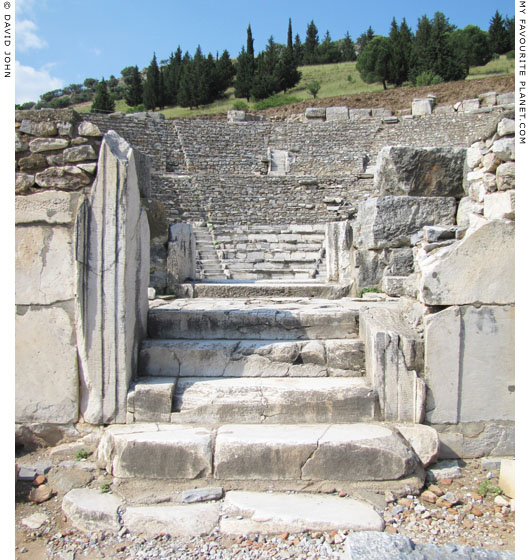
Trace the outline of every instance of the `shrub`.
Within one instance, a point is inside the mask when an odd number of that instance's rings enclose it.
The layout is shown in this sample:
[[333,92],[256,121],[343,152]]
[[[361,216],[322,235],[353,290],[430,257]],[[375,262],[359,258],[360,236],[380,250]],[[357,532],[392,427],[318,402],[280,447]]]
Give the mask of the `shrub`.
[[254,104],[254,110],[262,110],[273,107],[277,107],[290,104],[295,103],[300,101],[300,99],[294,96],[288,96],[282,94],[274,95],[260,101]]
[[249,108],[248,105],[245,101],[241,100],[237,100],[233,103],[232,108],[234,110],[239,110],[248,111]]
[[509,59],[515,59],[515,50],[511,50],[506,53],[506,58]]
[[146,110],[144,105],[142,104],[132,107],[127,108],[126,113],[132,113],[141,112],[145,112]]
[[308,91],[312,94],[313,98],[316,99],[319,89],[320,91],[321,86],[320,82],[316,80],[310,82],[307,86]]
[[77,461],[83,460],[88,458],[91,454],[89,451],[83,448],[77,451],[75,456]]
[[436,74],[431,71],[425,71],[417,76],[416,81],[416,86],[422,86],[433,85],[443,83],[443,78]]

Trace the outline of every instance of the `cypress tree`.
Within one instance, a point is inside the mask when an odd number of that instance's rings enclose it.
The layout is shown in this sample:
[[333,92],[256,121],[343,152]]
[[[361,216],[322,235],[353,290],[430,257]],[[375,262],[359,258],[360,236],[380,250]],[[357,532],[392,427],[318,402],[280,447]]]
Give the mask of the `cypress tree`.
[[500,55],[506,53],[510,48],[510,37],[505,25],[504,21],[498,10],[491,19],[488,32],[492,51]]
[[225,49],[221,56],[216,63],[216,85],[217,93],[216,97],[224,92],[229,87],[232,85],[236,71],[229,54]]
[[126,102],[129,106],[134,107],[141,104],[143,99],[143,90],[142,79],[137,66],[133,66],[129,78],[130,82],[126,90],[125,98]]
[[289,19],[287,46],[282,53],[276,69],[276,78],[278,90],[286,92],[286,90],[295,86],[301,80],[301,73],[297,69],[297,65],[294,48],[292,42],[292,37],[291,20]]
[[299,35],[298,33],[295,37],[294,47],[293,48],[295,61],[297,66],[299,66],[303,64],[304,56],[304,48]]
[[278,51],[278,47],[274,42],[272,35],[268,40],[267,49],[258,55],[256,70],[253,81],[251,91],[251,95],[257,99],[263,99],[281,90],[278,79],[278,71],[277,69],[279,60]]
[[253,57],[254,57],[254,47],[253,43],[254,43],[252,35],[252,32],[250,24],[249,25],[247,29],[247,48],[246,52]]
[[323,64],[340,62],[341,58],[341,53],[336,43],[332,41],[328,30],[326,33],[324,40],[320,44],[318,48],[318,61]]
[[97,87],[94,99],[91,108],[91,112],[107,112],[105,113],[113,112],[115,108],[115,104],[113,99],[110,96],[108,91],[107,82],[102,78]]
[[392,61],[391,76],[390,81],[397,86],[401,85],[408,79],[412,42],[412,34],[404,18],[399,29],[395,18],[393,18],[389,35],[391,45]]
[[143,96],[144,104],[147,110],[155,110],[160,98],[160,79],[159,70],[155,53],[147,71],[146,81],[144,85],[144,94]]
[[188,107],[191,109],[196,104],[195,99],[195,95],[196,83],[194,77],[193,61],[192,61],[188,52],[186,52],[182,61],[182,68],[179,86],[178,98],[178,104],[183,107]]
[[292,29],[291,18],[289,18],[288,30],[287,41],[287,47],[288,49],[292,49],[293,48]]
[[348,31],[347,32],[342,42],[341,47],[341,53],[342,61],[346,62],[351,61],[355,61],[357,57],[355,50],[355,46]]
[[317,50],[319,45],[318,30],[312,19],[307,28],[306,33],[306,40],[304,46],[304,63],[309,65],[318,63],[318,54]]

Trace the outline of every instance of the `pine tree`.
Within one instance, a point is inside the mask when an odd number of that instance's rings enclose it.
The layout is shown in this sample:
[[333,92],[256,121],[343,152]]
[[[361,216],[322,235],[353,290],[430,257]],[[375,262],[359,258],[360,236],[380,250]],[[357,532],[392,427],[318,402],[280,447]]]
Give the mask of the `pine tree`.
[[490,40],[490,44],[493,52],[500,55],[506,53],[510,48],[510,37],[505,25],[504,21],[498,10],[497,10],[491,20],[488,32]]
[[196,82],[194,74],[193,61],[192,61],[188,52],[186,52],[182,61],[182,68],[177,99],[178,99],[178,104],[183,107],[188,107],[191,109],[195,104],[195,96]]
[[125,98],[126,102],[130,107],[134,107],[141,104],[143,100],[143,90],[142,79],[137,66],[133,66],[130,75],[129,79],[129,83],[126,90]]
[[318,30],[312,19],[308,25],[306,33],[306,40],[304,46],[304,64],[310,65],[318,63],[318,53],[317,51],[319,43],[318,34]]
[[180,82],[180,78],[182,70],[182,53],[180,45],[175,53],[171,53],[170,58],[166,82],[167,86],[167,100],[168,104],[176,104],[178,101],[178,93]]
[[225,49],[221,56],[216,63],[216,82],[217,96],[225,92],[227,88],[231,86],[233,82],[236,70],[230,58],[229,52]]
[[376,36],[365,46],[358,59],[357,67],[363,80],[367,83],[381,82],[385,91],[387,88],[387,81],[392,80],[392,63],[391,42],[389,38],[385,37]]
[[263,99],[281,90],[278,79],[278,72],[277,68],[279,63],[278,46],[274,42],[272,35],[268,41],[266,49],[258,55],[256,69],[250,93],[256,99]]
[[514,50],[515,48],[515,17],[509,18],[506,17],[505,20],[504,25],[506,30],[508,34],[509,42],[509,50]]
[[160,79],[159,70],[155,53],[147,71],[146,81],[144,85],[144,93],[143,98],[144,104],[147,110],[155,110],[160,99]]
[[108,91],[107,82],[102,78],[97,87],[94,99],[91,108],[91,112],[102,112],[109,113],[114,111],[115,107],[115,103],[111,98]]

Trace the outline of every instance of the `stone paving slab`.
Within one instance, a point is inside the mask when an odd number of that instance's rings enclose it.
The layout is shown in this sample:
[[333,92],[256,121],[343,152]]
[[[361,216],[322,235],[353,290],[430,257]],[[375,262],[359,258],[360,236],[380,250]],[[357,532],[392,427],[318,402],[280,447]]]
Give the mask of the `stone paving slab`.
[[268,534],[291,532],[345,530],[354,530],[381,531],[385,525],[381,517],[370,505],[358,500],[319,495],[242,492],[227,492],[223,508],[223,516],[220,521],[220,530],[222,534],[236,535],[257,533]]
[[101,493],[99,490],[82,488],[72,490],[66,494],[63,500],[62,505],[63,512],[76,527],[84,531],[105,531],[109,530],[116,531],[120,531],[120,522],[118,512],[118,508],[123,505],[120,499],[110,494]]

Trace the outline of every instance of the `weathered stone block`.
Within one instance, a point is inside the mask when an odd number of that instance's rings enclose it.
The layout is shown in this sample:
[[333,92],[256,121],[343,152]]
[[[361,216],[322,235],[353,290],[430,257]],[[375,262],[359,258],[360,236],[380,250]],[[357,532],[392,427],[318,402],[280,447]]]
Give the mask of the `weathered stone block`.
[[191,224],[179,223],[171,226],[169,236],[167,262],[167,280],[169,288],[175,290],[177,285],[189,280],[194,280],[196,273],[196,243],[192,225]]
[[40,187],[64,189],[69,191],[76,190],[91,183],[93,179],[76,166],[64,166],[62,167],[52,167],[40,172],[36,174],[35,178],[36,184]]
[[378,248],[391,247],[410,246],[410,237],[426,225],[453,225],[457,205],[454,198],[446,197],[398,196],[381,196],[368,199],[359,204],[357,219],[354,226],[354,244],[359,248],[374,249]]
[[453,306],[438,313],[425,317],[425,377],[428,389],[426,419],[435,424],[514,419],[514,360],[513,356],[514,340],[514,306],[484,306],[477,308],[470,306],[457,307]]
[[494,173],[498,167],[502,162],[493,152],[488,152],[482,159],[483,169],[484,173]]
[[385,117],[389,117],[392,116],[392,111],[388,109],[382,108],[372,108],[371,110],[373,118],[374,117],[381,118]]
[[15,193],[20,194],[28,191],[35,183],[34,175],[27,174],[23,173],[16,173],[15,182]]
[[213,444],[213,435],[211,430],[200,427],[171,425],[143,424],[125,425],[115,425],[107,429],[98,447],[98,462],[106,468],[109,473],[118,478],[189,479],[211,475]]
[[47,121],[35,122],[31,120],[23,119],[20,126],[19,131],[29,134],[33,136],[39,136],[48,137],[57,135],[57,128],[56,123],[51,121]]
[[324,120],[326,117],[326,108],[322,108],[318,107],[319,108],[306,108],[305,115],[306,119],[320,119]]
[[468,112],[472,111],[477,110],[480,108],[480,104],[479,99],[468,99],[462,101],[462,109],[460,109],[464,112]]
[[459,202],[456,220],[457,226],[467,228],[469,225],[469,217],[471,213],[479,214],[483,214],[483,205],[473,200],[469,197],[464,197]]
[[501,161],[506,162],[511,160],[515,160],[515,138],[501,138],[503,139],[497,140],[493,143],[492,150]]
[[500,476],[499,480],[499,484],[501,488],[506,495],[511,498],[515,498],[515,459],[503,459],[501,462]]
[[180,537],[196,537],[202,535],[208,535],[216,528],[220,515],[220,504],[170,505],[128,507],[123,516],[123,523],[130,533],[145,535],[149,537],[156,537],[162,533]]
[[438,457],[440,444],[438,433],[434,428],[422,424],[406,425],[400,424],[395,427],[410,444],[422,462],[423,466],[425,467],[436,461]]
[[28,156],[20,159],[18,162],[20,170],[24,172],[31,172],[43,169],[48,166],[47,161],[45,156],[41,154],[31,154]]
[[349,109],[349,116],[350,120],[355,120],[361,118],[367,118],[372,116],[372,110],[370,109]]
[[326,110],[326,121],[345,121],[349,120],[349,112],[348,107],[327,107]]
[[20,308],[15,318],[15,361],[16,369],[15,388],[16,392],[15,409],[16,422],[25,423],[36,422],[58,424],[75,423],[78,419],[78,378],[74,323],[72,314],[61,307],[48,308]]
[[497,104],[500,105],[514,104],[515,102],[515,94],[516,93],[512,92],[510,93],[498,94],[497,99]]
[[63,511],[75,527],[83,531],[91,532],[94,531],[119,531],[121,527],[118,509],[122,504],[121,500],[112,494],[102,494],[99,490],[91,489],[73,489],[63,499],[62,507]]
[[480,93],[478,97],[480,104],[481,107],[491,107],[496,105],[497,103],[497,93],[493,91],[489,92],[486,92],[481,94]]
[[66,162],[82,162],[88,160],[93,160],[97,159],[97,155],[91,145],[85,145],[66,149],[63,153]]
[[134,386],[129,392],[127,402],[127,408],[128,412],[132,413],[135,422],[147,422],[151,421],[170,422],[174,392],[176,383],[176,378],[167,377],[163,378],[154,377],[150,378],[137,378]]
[[498,192],[485,195],[484,200],[484,214],[485,218],[490,220],[501,219],[508,219],[515,220],[515,190],[510,190],[508,191]]
[[497,167],[496,174],[497,187],[499,191],[503,191],[515,188],[515,162],[508,162],[502,164]]
[[82,136],[97,137],[103,136],[101,132],[97,125],[87,121],[82,121],[78,127],[78,134]]
[[474,144],[469,148],[467,149],[467,153],[466,160],[467,168],[471,170],[478,166],[482,159],[482,144],[483,143],[479,142]]
[[[478,302],[486,304],[509,304],[514,302],[514,223],[496,220],[487,223],[460,241],[429,255],[418,263],[420,272],[420,299],[428,305],[463,305]],[[492,282],[491,278],[502,278],[503,282]]]
[[15,237],[15,261],[16,291],[15,300],[17,305],[48,305],[57,302],[69,300],[74,297],[74,282],[73,245],[72,232],[64,228],[57,228],[34,226],[16,228]]
[[69,193],[58,191],[45,191],[22,197],[15,197],[15,224],[25,224],[37,222],[44,222],[50,224],[73,224],[80,199],[79,193]]
[[433,104],[431,99],[427,98],[415,98],[412,102],[412,115],[416,116],[431,115],[433,108]]
[[29,148],[32,153],[63,149],[69,145],[69,140],[62,138],[36,138],[29,142]]
[[379,151],[374,178],[374,186],[380,195],[401,195],[434,197],[439,196],[460,197],[464,195],[462,186],[464,161],[466,157],[466,150],[462,148],[428,148],[392,147],[388,146]]
[[497,127],[497,132],[500,137],[511,135],[515,135],[515,120],[513,119],[503,118],[499,123]]

